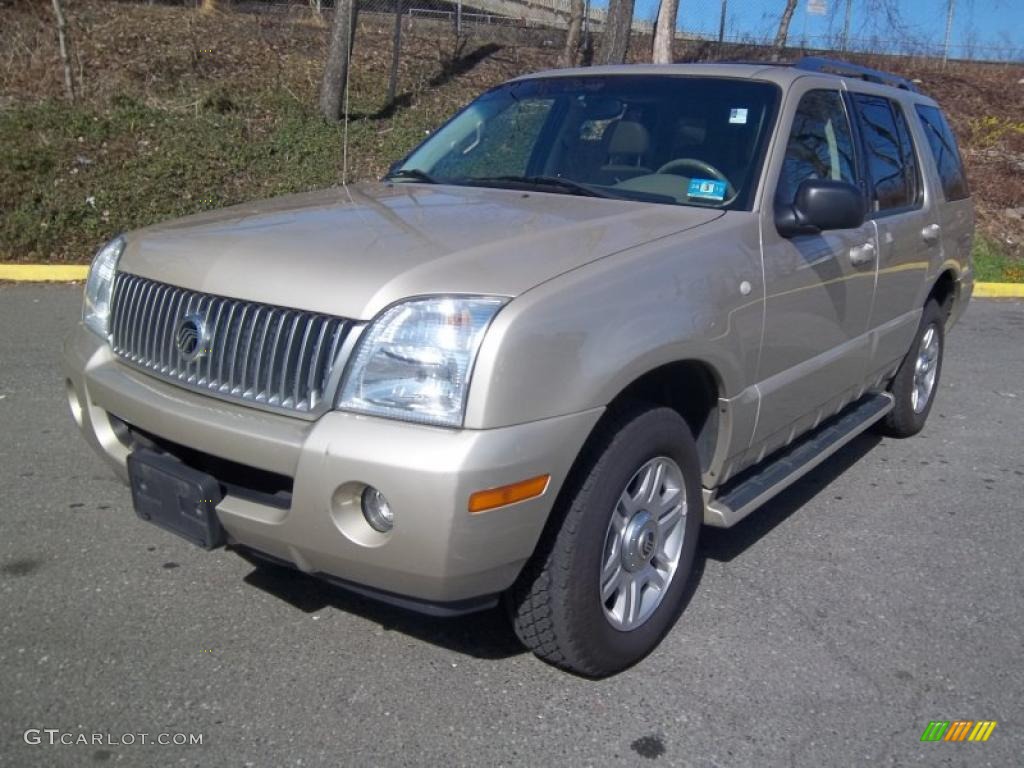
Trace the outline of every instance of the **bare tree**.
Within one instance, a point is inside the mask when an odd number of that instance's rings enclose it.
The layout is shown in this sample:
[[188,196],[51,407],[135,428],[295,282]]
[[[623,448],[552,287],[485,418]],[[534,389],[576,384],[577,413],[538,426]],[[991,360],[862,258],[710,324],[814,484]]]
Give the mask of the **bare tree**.
[[565,43],[560,62],[563,67],[573,67],[578,65],[580,60],[584,10],[584,0],[570,0],[570,10]]
[[397,91],[401,46],[402,16],[402,0],[394,0],[395,5],[394,12],[394,20],[392,44],[392,57],[389,75],[387,103],[393,104],[397,95]]
[[75,97],[69,51],[69,44],[66,21],[60,0],[51,0],[56,20],[60,55],[62,64],[66,94],[68,101],[73,102]]
[[774,44],[774,59],[779,59],[784,50],[788,36],[790,24],[797,4],[797,0],[786,0],[786,5],[780,21]]
[[356,0],[337,0],[335,7],[335,14],[330,37],[328,53],[321,85],[320,100],[320,110],[327,119],[334,121],[340,120],[344,113],[345,93],[347,86],[357,19],[357,7]]
[[652,61],[657,64],[669,64],[673,62],[673,49],[679,4],[679,0],[661,0],[657,17],[653,40]]
[[634,8],[634,0],[609,0],[609,5],[603,30],[603,39],[598,58],[598,64],[621,64],[625,62],[628,51]]

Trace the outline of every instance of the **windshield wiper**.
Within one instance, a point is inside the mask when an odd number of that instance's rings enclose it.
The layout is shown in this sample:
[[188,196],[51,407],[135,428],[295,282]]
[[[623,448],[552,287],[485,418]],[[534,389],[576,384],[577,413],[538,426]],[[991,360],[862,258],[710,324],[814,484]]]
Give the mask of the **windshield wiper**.
[[549,191],[563,190],[571,194],[608,199],[630,200],[666,204],[677,204],[677,200],[671,196],[637,190],[601,187],[561,177],[547,176],[522,176],[509,175],[489,177],[470,177],[458,180],[453,183],[482,186],[494,185]]
[[421,169],[415,168],[403,168],[388,173],[384,178],[385,180],[404,179],[424,182],[425,183],[437,184],[438,181]]
[[584,183],[560,177],[548,176],[530,176],[501,175],[486,177],[471,177],[460,179],[459,183],[482,186],[493,185],[510,185],[545,190],[560,189],[570,193],[585,196],[604,198],[614,198],[618,196]]

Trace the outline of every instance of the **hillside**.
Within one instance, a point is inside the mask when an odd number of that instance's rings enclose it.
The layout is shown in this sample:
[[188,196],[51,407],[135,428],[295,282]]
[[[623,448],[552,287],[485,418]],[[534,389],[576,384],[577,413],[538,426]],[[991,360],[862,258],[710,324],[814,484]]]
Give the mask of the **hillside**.
[[[68,13],[80,97],[73,107],[64,102],[55,31],[47,3],[0,0],[0,260],[82,262],[111,234],[162,219],[250,199],[334,184],[342,178],[342,127],[319,120],[314,107],[327,34],[325,24],[305,9],[273,14],[229,13],[205,14],[187,8],[79,0]],[[421,20],[404,32],[398,104],[384,104],[390,55],[391,17],[365,14],[361,21],[354,60],[349,137],[349,179],[375,177],[456,109],[483,89],[517,74],[554,66],[561,33],[495,29],[485,38],[478,32],[459,42],[449,27]],[[1024,85],[1024,66],[952,64],[945,73],[926,63],[890,59],[884,66],[921,81],[921,87],[946,105],[962,143],[983,232],[979,246],[985,278],[1024,278]]]

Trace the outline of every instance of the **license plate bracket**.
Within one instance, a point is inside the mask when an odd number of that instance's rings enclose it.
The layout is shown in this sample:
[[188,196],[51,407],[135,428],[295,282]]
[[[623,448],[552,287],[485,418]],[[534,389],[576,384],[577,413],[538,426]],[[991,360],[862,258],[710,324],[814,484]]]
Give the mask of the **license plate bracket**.
[[128,455],[127,464],[134,509],[139,518],[172,532],[205,549],[213,549],[225,544],[225,533],[216,513],[216,507],[224,497],[220,483],[212,476],[187,466],[173,456],[139,448]]

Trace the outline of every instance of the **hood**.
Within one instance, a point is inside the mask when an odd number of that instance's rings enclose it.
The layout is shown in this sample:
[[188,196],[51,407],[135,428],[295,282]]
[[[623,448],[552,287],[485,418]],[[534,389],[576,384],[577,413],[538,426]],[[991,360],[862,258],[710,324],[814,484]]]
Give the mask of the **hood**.
[[723,214],[714,210],[537,192],[411,183],[382,184],[372,183],[288,196],[196,215],[130,233],[120,270],[201,292],[367,320],[392,302],[411,296],[446,293],[515,296],[556,276],[613,253],[714,220]]

